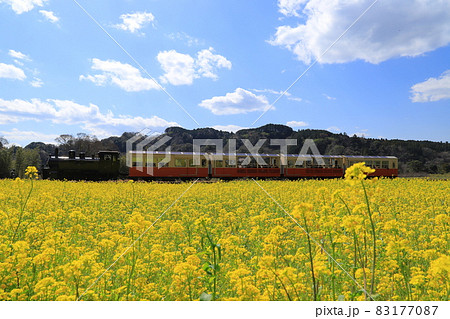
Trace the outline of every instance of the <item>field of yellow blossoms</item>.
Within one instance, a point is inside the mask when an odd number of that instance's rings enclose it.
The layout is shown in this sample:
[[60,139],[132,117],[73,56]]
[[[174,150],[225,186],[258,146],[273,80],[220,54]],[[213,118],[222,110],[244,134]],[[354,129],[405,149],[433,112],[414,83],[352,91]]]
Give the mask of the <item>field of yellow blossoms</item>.
[[118,181],[110,182],[81,182],[34,180],[35,171],[29,168],[28,179],[0,180],[0,300],[359,300],[448,300],[450,291],[449,218],[450,181],[419,179],[365,179],[360,169],[349,173],[347,179],[286,181],[239,181],[208,183],[169,183]]

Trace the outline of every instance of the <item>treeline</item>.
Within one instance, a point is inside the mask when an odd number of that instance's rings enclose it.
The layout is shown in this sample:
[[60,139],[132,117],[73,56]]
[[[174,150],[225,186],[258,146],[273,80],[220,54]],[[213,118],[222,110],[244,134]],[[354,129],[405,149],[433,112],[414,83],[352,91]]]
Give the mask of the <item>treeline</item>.
[[11,177],[19,177],[23,178],[25,170],[28,166],[34,166],[40,170],[43,164],[47,157],[47,153],[37,149],[21,148],[23,147],[13,146],[8,148],[4,146],[8,142],[2,137],[0,144],[0,178]]
[[[161,139],[166,135],[172,138],[158,149],[163,150],[170,146],[171,151],[180,151],[193,152],[193,139],[223,139],[224,152],[228,152],[230,139],[235,139],[237,152],[249,152],[241,140],[248,139],[254,145],[261,139],[267,139],[259,150],[260,153],[279,153],[279,146],[269,144],[271,139],[297,139],[297,145],[288,147],[288,152],[294,154],[299,153],[306,139],[313,139],[321,154],[326,155],[353,155],[384,156],[389,155],[398,157],[400,173],[405,175],[446,173],[450,172],[450,143],[444,142],[376,139],[354,136],[349,136],[345,133],[336,134],[323,130],[300,130],[296,131],[289,127],[283,125],[269,124],[258,128],[241,130],[234,133],[216,130],[212,128],[205,128],[190,130],[178,127],[167,128],[163,134],[156,137],[148,146]],[[55,145],[38,142],[33,142],[23,148],[15,146],[6,147],[7,141],[0,139],[0,177],[8,177],[13,168],[19,175],[23,174],[23,170],[30,164],[40,168],[44,166],[49,154],[54,154]],[[136,134],[131,132],[125,132],[120,137],[114,136],[100,140],[93,136],[82,133],[75,135],[61,135],[55,141],[62,155],[66,155],[69,150],[84,151],[88,157],[102,150],[114,150],[126,154],[126,142]],[[203,146],[202,151],[216,151],[214,146]],[[143,136],[138,142],[143,140]],[[121,168],[125,171],[126,167]]]

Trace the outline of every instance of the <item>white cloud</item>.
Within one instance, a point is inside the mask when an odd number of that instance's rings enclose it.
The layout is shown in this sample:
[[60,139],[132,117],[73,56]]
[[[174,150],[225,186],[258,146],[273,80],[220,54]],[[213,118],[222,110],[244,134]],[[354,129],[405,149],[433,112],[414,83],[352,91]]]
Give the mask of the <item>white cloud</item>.
[[20,66],[24,66],[24,63],[16,59],[13,60],[16,65]]
[[164,83],[169,83],[173,85],[191,85],[194,79],[202,77],[211,78],[215,80],[219,77],[216,73],[218,68],[224,68],[231,69],[232,65],[225,57],[213,53],[215,49],[211,48],[200,51],[197,54],[197,58],[195,59],[188,54],[183,54],[173,50],[159,52],[157,58],[165,74],[160,77],[161,81]]
[[21,52],[13,50],[9,50],[8,54],[12,57],[16,59],[17,59],[29,62],[30,60],[31,62],[31,58],[27,55]]
[[43,82],[40,78],[36,78],[36,76],[31,82],[30,80],[30,85],[37,88],[42,87],[44,83]]
[[[395,1],[379,1],[321,58],[320,63],[343,63],[358,60],[362,60],[372,63],[379,63],[395,57],[410,56],[417,56],[444,46],[450,43],[450,1],[420,0],[399,0]],[[299,10],[298,5],[302,6],[301,11],[305,17],[294,26],[286,25],[279,26],[274,36],[268,43],[286,48],[294,53],[297,58],[307,64],[320,57],[325,50],[338,38],[373,1],[369,0],[337,0],[333,1],[325,0],[311,0],[306,3],[298,1],[279,1],[279,7],[284,15],[295,15]]]
[[423,82],[416,84],[410,88],[413,95],[409,98],[414,102],[430,102],[437,101],[445,99],[450,99],[450,70],[446,70],[439,78],[430,78]]
[[336,98],[334,97],[328,96],[327,94],[323,94],[324,97],[329,100],[336,100]]
[[328,131],[332,132],[337,133],[341,132],[341,129],[339,127],[335,126],[330,126],[332,127],[327,128],[327,132]]
[[135,33],[141,29],[146,25],[154,21],[154,16],[152,13],[142,12],[135,12],[137,13],[126,14],[122,14],[120,17],[123,23],[114,25],[114,27],[125,31],[130,31],[131,33]]
[[200,51],[197,54],[196,67],[197,65],[197,73],[202,77],[211,78],[215,80],[219,77],[215,73],[216,69],[221,68],[225,68],[230,70],[232,66],[231,62],[221,55],[213,54],[214,50],[211,46],[209,49]]
[[301,8],[303,4],[307,2],[309,0],[278,0],[279,12],[286,16],[294,16],[298,17],[300,16],[298,12]]
[[359,130],[359,131],[352,134],[351,134],[352,136],[355,135],[359,137],[361,137],[366,138],[371,136],[368,133],[368,129],[361,129],[360,127],[356,127],[354,128]]
[[185,42],[187,46],[196,46],[203,45],[204,43],[204,41],[191,36],[184,32],[179,32],[175,33],[171,33],[167,35],[168,38],[172,40],[179,40]]
[[240,130],[245,129],[248,127],[243,127],[236,125],[232,125],[232,124],[230,125],[217,125],[213,126],[214,129],[228,132],[232,132],[234,133]]
[[258,93],[267,93],[276,95],[280,96],[282,93],[289,100],[298,102],[302,102],[303,100],[302,98],[298,97],[292,96],[292,94],[288,92],[274,90],[272,89],[251,89],[251,91]]
[[27,78],[23,70],[13,65],[6,64],[2,63],[0,63],[0,78],[4,78],[13,79],[24,81],[23,80]]
[[98,71],[102,71],[102,74],[90,75],[86,76],[82,75],[78,78],[81,80],[85,80],[93,82],[96,86],[105,86],[108,84],[115,85],[128,92],[135,92],[161,88],[151,79],[142,77],[141,72],[136,68],[128,64],[126,64],[113,60],[102,60],[95,58],[92,61],[92,69]]
[[243,114],[255,111],[262,111],[269,107],[269,104],[266,97],[262,95],[256,95],[251,92],[241,88],[237,88],[234,92],[228,93],[224,96],[216,96],[210,99],[204,100],[198,105],[210,110],[213,114],[218,115]]
[[[258,93],[268,93],[276,95],[280,95],[284,92],[283,91],[279,91],[271,89],[251,89],[251,91]],[[287,92],[283,95],[287,96],[291,96],[292,95],[288,92]]]
[[365,132],[356,132],[351,136],[356,135],[358,137],[367,138],[370,136]]
[[290,121],[286,123],[286,125],[294,128],[297,127],[305,127],[309,125],[309,124],[303,121]]
[[196,74],[194,67],[194,59],[190,55],[186,54],[179,53],[174,50],[164,51],[158,53],[157,58],[165,74],[162,76],[160,78],[163,83],[169,83],[173,85],[189,85],[193,83],[194,78],[199,77]]
[[42,10],[39,11],[49,22],[54,23],[55,23],[59,21],[59,17],[55,16],[54,12],[50,11]]
[[15,13],[20,14],[31,11],[35,6],[43,7],[42,6],[49,0],[0,0],[0,3],[5,3],[11,6],[12,9]]
[[55,144],[55,139],[59,136],[55,134],[48,134],[32,131],[23,131],[16,129],[18,128],[14,128],[10,131],[0,131],[0,135],[4,136],[8,141],[14,141],[15,145],[18,142],[26,142],[25,145],[30,143],[31,141],[47,143],[51,143]]
[[171,126],[177,126],[177,122],[170,122],[156,116],[148,117],[143,117],[139,116],[135,117],[124,115],[115,115],[110,111],[106,113],[102,113],[97,105],[91,104],[88,106],[79,104],[72,101],[64,100],[48,99],[44,101],[40,99],[32,99],[29,101],[17,99],[15,100],[6,100],[0,99],[0,123],[16,123],[22,121],[50,121],[55,124],[80,125],[90,133],[100,136],[106,136],[114,134],[120,134],[125,131],[138,131],[145,127],[148,128],[159,129]]
[[288,100],[290,100],[298,102],[302,102],[304,100],[302,98],[296,97],[288,97]]

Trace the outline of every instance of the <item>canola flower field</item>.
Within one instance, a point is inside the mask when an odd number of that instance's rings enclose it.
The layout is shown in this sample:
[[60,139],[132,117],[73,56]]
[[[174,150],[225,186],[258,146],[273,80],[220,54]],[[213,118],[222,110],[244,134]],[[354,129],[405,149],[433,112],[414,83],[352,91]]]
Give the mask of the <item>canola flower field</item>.
[[243,181],[173,184],[149,182],[82,182],[35,180],[36,171],[32,167],[27,170],[28,179],[0,180],[0,300],[372,300],[448,300],[450,291],[449,218],[449,181],[420,179],[363,179],[370,169],[358,164],[347,171],[347,179],[284,181]]

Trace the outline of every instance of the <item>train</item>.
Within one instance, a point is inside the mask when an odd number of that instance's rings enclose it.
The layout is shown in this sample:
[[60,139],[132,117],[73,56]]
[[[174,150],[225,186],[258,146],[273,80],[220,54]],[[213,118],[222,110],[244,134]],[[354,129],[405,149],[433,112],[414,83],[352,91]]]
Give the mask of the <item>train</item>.
[[116,151],[101,151],[88,157],[84,152],[80,152],[77,157],[75,150],[71,150],[68,152],[68,156],[60,156],[58,148],[56,148],[54,155],[50,155],[45,166],[42,171],[42,177],[45,179],[56,179],[61,180],[65,179],[70,180],[106,180],[119,178],[120,174],[120,153]]
[[398,177],[398,158],[390,156],[321,155],[323,156],[287,154],[259,154],[239,153],[235,154],[225,153],[207,153],[148,151],[131,151],[126,154],[128,172],[125,176],[120,174],[120,153],[115,151],[101,151],[96,155],[88,157],[82,152],[76,157],[75,151],[69,151],[69,157],[59,156],[56,149],[55,155],[51,155],[43,172],[43,178],[54,179],[101,180],[116,179],[122,177],[131,179],[148,180],[170,180],[202,178],[206,179],[273,178],[295,179],[308,178],[343,178],[346,169],[356,163],[365,162],[366,166],[374,168],[375,172],[370,174],[369,177]]

